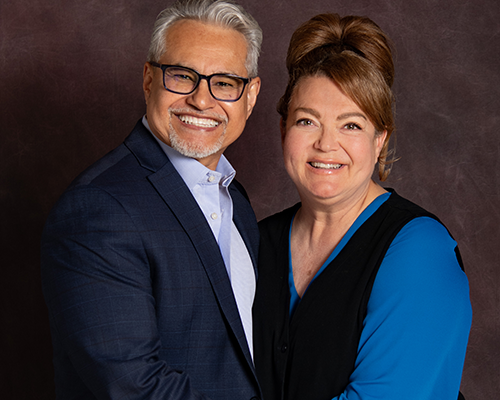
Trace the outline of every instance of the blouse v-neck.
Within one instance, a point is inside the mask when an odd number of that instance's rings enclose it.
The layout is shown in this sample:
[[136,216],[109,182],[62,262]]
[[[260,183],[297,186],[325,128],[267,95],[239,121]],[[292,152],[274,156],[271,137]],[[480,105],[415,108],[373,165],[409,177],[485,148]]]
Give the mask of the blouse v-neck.
[[[365,210],[359,215],[336,247],[335,247],[330,255],[315,275],[304,292],[303,296],[305,296],[310,285],[327,267],[343,249],[353,235],[366,220],[390,197],[391,193],[389,192],[380,195],[371,202]],[[295,213],[290,222],[289,235],[289,271],[288,280],[290,292],[290,306],[289,311],[291,316],[300,302],[301,298],[296,289],[293,277],[293,270],[291,250],[291,235],[293,223],[295,217]]]

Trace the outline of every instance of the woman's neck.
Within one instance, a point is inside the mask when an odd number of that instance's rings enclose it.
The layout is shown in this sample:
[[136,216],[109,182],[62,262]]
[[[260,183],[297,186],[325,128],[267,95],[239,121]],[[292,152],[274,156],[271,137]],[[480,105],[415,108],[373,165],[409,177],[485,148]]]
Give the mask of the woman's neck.
[[291,248],[294,279],[297,293],[301,296],[314,276],[324,263],[358,217],[374,199],[386,191],[376,183],[372,182],[367,190],[349,198],[349,201],[335,202],[316,201],[309,199],[303,199],[301,208],[297,212],[293,223],[291,235]]
[[312,238],[320,236],[328,232],[343,236],[358,217],[377,197],[386,192],[381,186],[371,180],[368,187],[364,190],[355,193],[342,199],[320,199],[301,197],[302,205],[297,214],[294,221],[294,230],[296,224],[302,234]]

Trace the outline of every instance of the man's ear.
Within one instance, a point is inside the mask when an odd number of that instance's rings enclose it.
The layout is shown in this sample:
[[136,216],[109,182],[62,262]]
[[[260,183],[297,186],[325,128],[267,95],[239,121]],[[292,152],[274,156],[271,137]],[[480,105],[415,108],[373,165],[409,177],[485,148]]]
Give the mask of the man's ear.
[[146,102],[146,105],[150,96],[154,75],[154,68],[147,61],[144,66],[143,73],[143,89]]
[[249,118],[251,114],[256,103],[257,98],[260,91],[261,81],[262,80],[258,77],[254,77],[249,84],[249,87],[247,93],[247,119]]

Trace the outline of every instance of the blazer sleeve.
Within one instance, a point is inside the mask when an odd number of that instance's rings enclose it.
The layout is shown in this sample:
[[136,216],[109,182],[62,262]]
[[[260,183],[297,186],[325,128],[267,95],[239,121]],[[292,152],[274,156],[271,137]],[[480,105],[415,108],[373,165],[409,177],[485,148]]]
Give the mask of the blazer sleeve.
[[140,235],[134,223],[134,215],[130,215],[116,199],[104,190],[90,186],[79,186],[65,193],[47,221],[42,240],[42,281],[44,294],[48,308],[54,342],[54,352],[63,352],[66,356],[68,365],[66,382],[71,382],[71,374],[76,374],[96,399],[113,399],[124,398],[137,400],[174,399],[207,399],[192,386],[188,375],[172,368],[159,358],[160,340],[157,326],[149,263]]

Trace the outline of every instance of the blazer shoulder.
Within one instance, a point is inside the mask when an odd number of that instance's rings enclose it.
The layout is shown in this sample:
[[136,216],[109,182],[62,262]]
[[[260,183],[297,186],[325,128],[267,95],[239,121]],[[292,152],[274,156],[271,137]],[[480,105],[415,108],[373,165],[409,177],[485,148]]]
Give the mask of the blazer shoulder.
[[142,179],[154,172],[162,168],[168,162],[168,158],[164,153],[152,135],[143,125],[141,121],[139,121],[129,135],[125,138],[124,142],[95,162],[82,172],[72,183],[70,187],[93,184],[97,186],[113,185],[113,183],[121,184],[125,182],[132,182],[136,179]]
[[71,184],[68,189],[84,185],[88,185],[100,177],[107,174],[109,170],[119,163],[130,154],[126,147],[122,144],[117,147],[92,164],[79,174]]

